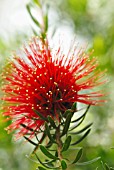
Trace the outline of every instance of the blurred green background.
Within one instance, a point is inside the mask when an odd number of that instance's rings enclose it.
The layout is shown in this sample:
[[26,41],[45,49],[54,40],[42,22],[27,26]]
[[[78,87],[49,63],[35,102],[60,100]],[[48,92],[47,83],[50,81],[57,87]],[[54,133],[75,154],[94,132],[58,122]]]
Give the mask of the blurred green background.
[[[49,35],[51,34],[50,32],[56,28],[56,32],[53,38],[54,42],[60,35],[64,34],[65,42],[72,39],[75,35],[76,41],[80,44],[88,44],[88,49],[94,49],[94,53],[93,55],[97,56],[100,64],[101,70],[107,69],[107,78],[109,81],[105,86],[105,90],[107,93],[107,102],[102,106],[92,106],[90,109],[84,124],[86,124],[89,122],[93,122],[92,130],[88,137],[83,142],[79,144],[79,148],[83,146],[84,150],[83,157],[81,161],[86,161],[94,158],[100,156],[102,161],[107,163],[110,166],[114,167],[114,149],[110,149],[114,146],[114,92],[113,88],[114,86],[114,23],[114,0],[107,1],[107,0],[57,0],[45,0],[50,5],[49,14]],[[31,27],[32,23],[26,10],[25,5],[26,1],[23,2],[18,0],[5,0],[0,2],[0,72],[7,61],[7,57],[11,55],[12,51],[19,49],[22,43],[26,42],[26,40],[32,36],[32,32]],[[14,142],[12,134],[8,135],[4,129],[8,124],[7,122],[3,122],[3,118],[1,114],[0,115],[0,170],[34,170],[38,165],[27,159],[24,155],[31,153],[32,149],[31,145],[26,143],[22,141],[18,141]],[[88,166],[80,167],[72,167],[68,170],[95,170],[98,166],[98,170],[102,170],[102,166],[99,160],[98,162]],[[66,154],[72,157],[76,151],[72,151]]]

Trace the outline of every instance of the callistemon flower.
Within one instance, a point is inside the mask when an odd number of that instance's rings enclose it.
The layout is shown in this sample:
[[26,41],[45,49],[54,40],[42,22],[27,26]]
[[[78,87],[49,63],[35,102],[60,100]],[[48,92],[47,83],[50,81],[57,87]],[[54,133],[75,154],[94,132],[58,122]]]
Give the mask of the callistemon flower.
[[98,64],[95,58],[90,59],[90,56],[82,51],[77,52],[75,46],[71,49],[69,51],[67,55],[64,55],[60,47],[56,50],[51,49],[50,46],[45,43],[41,40],[37,38],[33,38],[31,42],[23,48],[18,55],[14,55],[13,59],[10,62],[8,67],[3,75],[4,83],[2,90],[4,93],[4,97],[2,98],[4,105],[4,112],[3,114],[12,120],[12,124],[6,128],[8,131],[17,130],[18,137],[23,136],[27,134],[33,134],[39,130],[38,129],[44,125],[44,120],[42,120],[35,111],[36,110],[45,117],[50,116],[55,120],[57,120],[59,116],[59,113],[63,114],[66,110],[70,108],[74,102],[80,102],[89,105],[95,105],[103,101],[99,97],[103,96],[101,92],[97,90],[95,92],[94,87],[95,87],[103,83],[102,78],[104,73],[99,73],[97,68]]

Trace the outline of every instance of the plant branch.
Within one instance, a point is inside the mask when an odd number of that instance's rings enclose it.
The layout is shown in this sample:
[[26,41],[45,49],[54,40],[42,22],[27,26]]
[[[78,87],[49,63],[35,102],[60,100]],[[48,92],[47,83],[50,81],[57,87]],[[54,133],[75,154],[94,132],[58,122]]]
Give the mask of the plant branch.
[[58,157],[61,161],[63,159],[62,154],[61,150],[62,152],[62,144],[60,130],[60,126],[59,124],[56,130],[56,141],[58,146],[57,150],[58,154]]

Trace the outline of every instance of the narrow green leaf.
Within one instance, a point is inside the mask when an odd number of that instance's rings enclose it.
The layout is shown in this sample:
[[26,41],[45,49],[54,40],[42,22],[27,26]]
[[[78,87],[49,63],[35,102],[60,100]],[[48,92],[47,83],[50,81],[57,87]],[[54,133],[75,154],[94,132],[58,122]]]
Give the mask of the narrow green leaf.
[[38,166],[38,169],[41,170],[46,170],[46,169],[40,166]]
[[74,134],[74,135],[82,133],[89,128],[90,128],[90,126],[94,123],[91,123],[89,124],[82,129],[76,132],[72,132],[69,134]]
[[40,164],[44,166],[45,168],[50,169],[57,169],[61,167],[56,167],[48,166],[40,160],[36,153],[35,154],[35,155]]
[[81,157],[83,152],[82,147],[78,152],[76,157],[72,164],[74,164],[79,161]]
[[33,0],[34,3],[40,7],[41,6],[39,0]]
[[54,128],[56,128],[55,122],[54,121],[51,116],[48,116],[48,121],[49,121],[51,126]]
[[70,145],[71,141],[71,136],[68,136],[65,141],[63,145],[62,152],[67,151]]
[[53,37],[55,34],[57,27],[54,27],[51,33],[51,37]]
[[45,162],[42,163],[45,164],[46,164],[50,166],[50,165],[53,166],[53,164],[51,164],[57,160],[52,160],[54,159],[50,160],[46,160]]
[[42,120],[47,121],[49,120],[37,111],[38,110],[33,109],[33,110]]
[[36,143],[32,141],[28,138],[25,136],[23,137],[29,142],[35,146],[39,145],[37,144]]
[[108,170],[110,170],[110,168],[105,162],[104,166],[105,164],[105,169]]
[[31,18],[35,24],[39,27],[40,27],[40,23],[34,18],[31,12],[31,6],[32,5],[28,4],[27,3],[26,8]]
[[65,111],[63,115],[63,117],[65,117],[66,118],[68,114],[70,114],[72,112],[71,109],[69,109]]
[[66,170],[67,169],[67,165],[65,161],[63,160],[62,159],[61,164],[62,170]]
[[59,159],[59,158],[51,154],[47,149],[47,148],[42,145],[40,145],[40,149],[43,153],[45,155],[49,158],[52,159],[56,160]]
[[45,34],[47,32],[48,28],[48,15],[47,13],[44,17],[45,29]]
[[34,132],[34,130],[28,126],[27,126],[24,124],[20,124],[21,126],[30,131]]
[[85,113],[83,113],[80,117],[72,121],[71,123],[74,123],[79,122],[82,118],[84,121],[85,115]]
[[101,159],[101,157],[98,157],[89,161],[80,163],[76,163],[76,165],[83,166],[91,164]]
[[83,117],[80,121],[70,128],[69,131],[71,131],[78,127],[84,120],[85,117]]
[[31,155],[26,155],[27,158],[31,161],[38,164],[38,161],[35,159],[30,158],[33,157],[33,154],[29,154]]
[[72,115],[72,113],[69,113],[67,116],[63,130],[62,135],[60,136],[65,136],[63,135],[67,134],[71,121]]
[[41,36],[43,39],[43,41],[46,37],[46,33],[45,32],[41,32]]
[[71,122],[72,123],[74,123],[78,121],[83,118],[84,119],[90,107],[90,105],[89,105],[84,113],[78,118]]
[[51,141],[49,141],[46,146],[46,148],[50,148],[52,146],[53,142]]
[[32,153],[33,154],[36,152],[39,147],[39,144],[41,144],[45,138],[46,136],[46,134],[44,132],[40,140],[39,141],[39,142],[35,148],[34,149]]
[[38,36],[38,33],[35,31],[36,30],[32,28],[32,30],[35,36]]
[[[60,112],[59,115],[59,117],[61,121],[60,125],[64,125],[65,122],[63,114]],[[59,122],[56,123],[59,124]]]
[[51,142],[56,143],[50,132],[50,129],[46,121],[45,123],[45,131]]
[[71,108],[72,111],[76,111],[77,109],[77,103],[76,102],[74,103],[73,104]]
[[58,156],[58,152],[56,150],[55,155],[57,158]]
[[80,139],[70,145],[75,145],[79,143],[89,134],[91,129],[89,129]]

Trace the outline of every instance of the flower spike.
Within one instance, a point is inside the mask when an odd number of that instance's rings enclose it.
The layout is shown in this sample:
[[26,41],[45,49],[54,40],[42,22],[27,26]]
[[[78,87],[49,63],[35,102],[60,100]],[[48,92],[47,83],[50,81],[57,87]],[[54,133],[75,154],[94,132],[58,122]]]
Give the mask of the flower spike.
[[[20,52],[19,56],[15,55],[9,65],[6,69],[6,73],[3,74],[3,78],[4,84],[2,90],[4,93],[4,97],[1,98],[5,103],[4,108],[4,112],[3,114],[13,120],[12,124],[7,128],[8,131],[19,130],[17,133],[17,137],[25,136],[26,134],[30,134],[30,137],[34,137],[35,135],[39,133],[39,129],[45,128],[45,121],[51,121],[56,128],[56,122],[60,120],[60,114],[63,115],[65,111],[74,107],[76,112],[76,103],[79,102],[89,105],[95,105],[105,101],[100,98],[104,95],[102,92],[94,90],[95,87],[99,85],[104,83],[101,79],[104,73],[99,73],[97,69],[98,64],[96,58],[90,59],[90,56],[84,53],[83,51],[79,52],[70,49],[68,55],[64,55],[61,51],[61,47],[58,48],[57,52],[50,48],[49,44],[45,43],[40,39],[35,37],[31,41],[24,49],[24,50]],[[51,119],[54,119],[53,123]],[[91,89],[93,90],[91,93]]]

